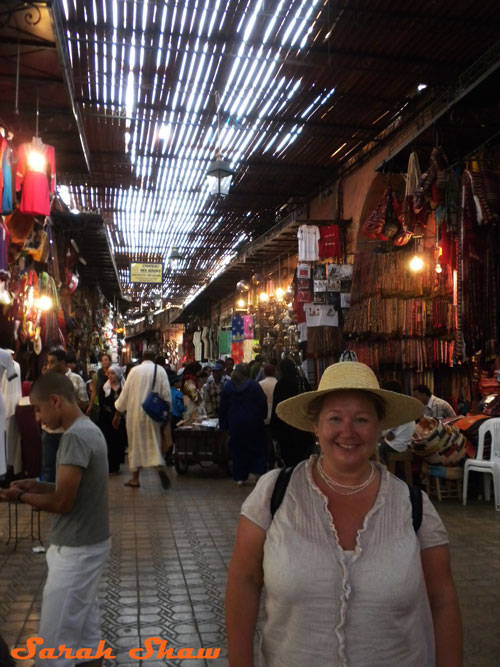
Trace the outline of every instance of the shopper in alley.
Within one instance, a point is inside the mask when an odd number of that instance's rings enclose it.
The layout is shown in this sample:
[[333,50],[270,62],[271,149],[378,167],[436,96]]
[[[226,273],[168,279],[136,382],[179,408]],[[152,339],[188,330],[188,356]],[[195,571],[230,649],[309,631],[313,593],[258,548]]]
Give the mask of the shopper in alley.
[[277,405],[281,402],[302,393],[308,389],[293,360],[285,357],[279,364],[280,377],[274,388],[271,421],[271,427],[273,438],[277,441],[280,455],[286,466],[293,466],[309,457],[313,451],[314,445],[314,438],[310,432],[305,432],[282,420],[276,412]]
[[449,539],[440,517],[426,495],[390,474],[385,467],[372,461],[382,431],[421,417],[423,405],[411,397],[380,389],[375,373],[366,365],[353,361],[336,363],[325,370],[317,391],[300,394],[278,405],[278,417],[298,429],[311,431],[318,438],[321,454],[296,465],[278,501],[274,493],[280,471],[272,471],[263,477],[242,507],[233,556],[229,568],[226,607],[229,667],[253,666],[253,647],[261,593],[265,589],[265,614],[261,628],[260,666],[273,667],[308,665],[316,667],[348,666],[365,667],[462,667],[462,629],[457,597],[450,569]]
[[262,389],[255,381],[250,379],[250,370],[247,364],[237,364],[232,373],[230,382],[225,385],[221,395],[219,411],[219,419],[220,427],[229,431],[230,440],[229,444],[232,457],[232,469],[233,479],[239,486],[249,479],[249,473],[259,476],[267,471],[267,443],[264,423],[267,415],[267,399]]
[[[65,376],[71,381],[74,393],[78,406],[81,410],[86,411],[88,407],[89,400],[85,383],[81,377],[70,369],[67,364],[68,357],[66,351],[58,348],[50,351],[48,355],[47,364],[47,370],[51,372],[55,372]],[[42,465],[40,475],[40,480],[51,483],[55,482],[56,468],[56,457],[63,430],[60,426],[54,430],[44,423],[42,418]]]
[[[116,414],[114,420],[114,425],[118,426],[121,418],[125,413],[128,442],[128,459],[131,478],[124,485],[136,488],[140,486],[139,475],[142,468],[154,467],[158,469],[160,480],[164,488],[168,488],[170,482],[166,473],[162,451],[161,425],[149,417],[141,406],[151,391],[157,392],[162,399],[172,404],[170,387],[166,371],[154,363],[156,356],[152,350],[146,350],[143,354],[141,364],[132,368],[128,375],[123,389],[115,405]],[[152,386],[156,367],[156,380]]]
[[[0,499],[30,505],[34,508],[52,513],[54,519],[47,556],[48,573],[43,595],[38,635],[42,638],[46,647],[57,647],[64,643],[67,647],[89,648],[95,653],[102,639],[101,635],[97,591],[99,580],[111,547],[108,512],[108,471],[106,442],[100,430],[79,408],[72,383],[64,374],[49,371],[33,384],[30,395],[30,401],[43,422],[52,429],[64,429],[57,454],[57,467],[55,483],[26,480],[14,482],[8,490],[0,491]],[[64,658],[36,658],[36,667],[73,667],[75,660]]]

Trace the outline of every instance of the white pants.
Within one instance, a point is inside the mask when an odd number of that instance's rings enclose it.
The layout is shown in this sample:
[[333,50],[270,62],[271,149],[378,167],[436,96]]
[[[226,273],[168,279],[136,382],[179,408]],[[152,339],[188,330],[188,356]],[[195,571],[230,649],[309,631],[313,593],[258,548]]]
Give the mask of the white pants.
[[[97,590],[101,573],[108,557],[111,546],[111,538],[103,542],[92,545],[79,547],[70,547],[51,545],[47,552],[48,575],[43,594],[39,633],[45,642],[38,648],[56,648],[62,643],[72,650],[73,655],[78,648],[92,648],[94,653],[101,639],[99,610],[97,596]],[[63,657],[55,659],[42,659],[37,657],[35,663],[36,667],[75,667],[75,660]]]

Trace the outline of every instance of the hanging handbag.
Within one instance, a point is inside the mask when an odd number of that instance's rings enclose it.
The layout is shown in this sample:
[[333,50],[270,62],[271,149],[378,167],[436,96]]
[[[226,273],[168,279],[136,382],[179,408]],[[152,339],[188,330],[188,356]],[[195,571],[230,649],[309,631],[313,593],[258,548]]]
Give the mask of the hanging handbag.
[[142,404],[142,408],[151,419],[159,423],[165,423],[169,421],[170,404],[160,397],[158,393],[154,391],[158,366],[155,363],[155,367],[151,391]]

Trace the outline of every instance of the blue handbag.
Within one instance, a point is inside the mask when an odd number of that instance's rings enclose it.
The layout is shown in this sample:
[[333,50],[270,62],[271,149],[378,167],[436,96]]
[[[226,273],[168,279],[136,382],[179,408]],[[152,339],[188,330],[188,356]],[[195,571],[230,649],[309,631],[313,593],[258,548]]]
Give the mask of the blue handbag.
[[142,404],[142,407],[146,414],[153,420],[160,423],[164,423],[168,422],[170,413],[170,407],[169,403],[160,397],[158,393],[154,391],[155,381],[156,383],[157,367],[155,363],[155,367],[151,391]]

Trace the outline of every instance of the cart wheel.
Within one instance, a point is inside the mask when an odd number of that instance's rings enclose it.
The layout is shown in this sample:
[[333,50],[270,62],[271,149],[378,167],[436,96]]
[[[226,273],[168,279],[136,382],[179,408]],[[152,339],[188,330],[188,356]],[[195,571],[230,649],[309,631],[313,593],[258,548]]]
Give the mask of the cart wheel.
[[189,465],[186,461],[181,458],[177,457],[175,457],[174,462],[174,466],[176,471],[179,475],[186,474],[188,470],[189,466]]

